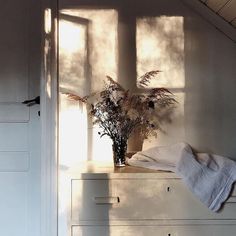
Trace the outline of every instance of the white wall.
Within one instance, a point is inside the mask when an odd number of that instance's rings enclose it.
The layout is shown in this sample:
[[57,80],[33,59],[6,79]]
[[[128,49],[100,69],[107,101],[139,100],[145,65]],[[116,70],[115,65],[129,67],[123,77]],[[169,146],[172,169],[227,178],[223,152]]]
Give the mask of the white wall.
[[236,126],[235,122],[236,114],[236,99],[235,95],[236,83],[236,44],[195,14],[192,14],[185,19],[185,70],[186,88],[185,115],[185,124],[186,140],[192,144],[199,150],[213,152],[231,157],[236,159]]
[[[163,15],[172,16],[184,16],[184,86],[176,95],[179,102],[178,109],[174,118],[174,123],[166,125],[166,134],[160,134],[157,140],[152,143],[146,142],[144,147],[148,147],[155,144],[164,145],[174,143],[180,141],[185,141],[189,143],[196,149],[201,152],[210,152],[228,156],[232,158],[236,159],[236,122],[236,98],[235,94],[236,82],[236,44],[210,24],[199,15],[185,5],[180,1],[149,1],[144,4],[140,4],[131,5],[127,13],[132,15],[136,12],[137,16],[145,16],[154,17]],[[136,75],[132,63],[130,68],[133,68],[133,75]],[[132,18],[128,23],[132,22]],[[125,68],[129,68],[128,64]],[[175,53],[173,48],[173,54]]]
[[204,19],[196,12],[186,6],[179,1],[165,1],[166,5],[153,7],[150,11],[151,15],[155,14],[153,9],[162,9],[157,11],[157,16],[161,10],[169,15],[179,15],[184,17],[184,69],[185,73],[184,77],[185,85],[183,89],[183,94],[177,93],[177,100],[181,94],[183,105],[180,104],[173,124],[166,125],[167,134],[160,134],[159,139],[152,143],[146,142],[144,147],[148,147],[157,143],[162,145],[173,143],[180,141],[185,141],[192,145],[197,151],[215,153],[236,159],[236,126],[235,122],[236,112],[236,99],[235,95],[236,81],[236,44]]
[[[118,12],[118,46],[119,50],[118,69],[118,80],[124,85],[129,88],[135,85],[136,75],[137,57],[135,43],[135,30],[137,18],[157,18],[161,16],[172,16],[183,17],[183,22],[184,48],[183,52],[176,51],[177,40],[174,38],[170,39],[168,53],[175,56],[182,53],[182,61],[178,61],[178,55],[175,62],[177,70],[178,65],[182,68],[184,72],[181,76],[182,85],[173,89],[179,102],[178,107],[175,114],[173,123],[165,126],[167,133],[159,135],[158,139],[153,142],[145,142],[144,148],[157,144],[162,145],[170,144],[180,141],[185,141],[189,143],[196,149],[201,152],[210,152],[227,156],[236,159],[236,125],[234,121],[236,116],[236,97],[234,96],[236,84],[236,45],[226,36],[218,30],[180,0],[158,0],[136,1],[130,0],[108,1],[82,0],[77,2],[73,0],[70,5],[78,8],[115,8]],[[66,1],[61,0],[61,9]],[[172,77],[171,73],[167,73],[167,77]],[[157,32],[163,29],[156,27]],[[158,52],[153,51],[152,55]]]
[[[171,125],[167,125],[167,134],[161,134],[157,143],[164,144],[168,144],[180,141],[185,141],[191,144],[197,151],[215,153],[236,159],[236,126],[235,122],[236,114],[236,99],[235,95],[236,81],[236,44],[204,19],[198,14],[186,6],[181,4],[181,1],[165,1],[167,5],[165,9],[172,5],[172,10],[177,9],[176,13],[184,17],[184,69],[185,73],[184,77],[185,85],[183,89],[183,108],[179,103],[180,112],[177,111],[177,119]],[[146,143],[146,148],[151,144]]]

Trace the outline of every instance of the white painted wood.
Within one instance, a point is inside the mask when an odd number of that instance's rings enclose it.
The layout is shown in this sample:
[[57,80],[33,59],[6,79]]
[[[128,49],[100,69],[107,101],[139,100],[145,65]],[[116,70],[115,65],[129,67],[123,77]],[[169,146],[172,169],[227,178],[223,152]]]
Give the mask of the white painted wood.
[[40,126],[40,118],[38,115],[39,106],[31,107],[30,114],[30,119],[28,133],[29,144],[28,153],[29,158],[28,161],[28,177],[27,181],[28,187],[28,220],[27,218],[28,226],[28,236],[34,235],[35,236],[40,236],[40,210],[41,204],[40,206],[41,197],[40,199],[41,191],[41,175],[40,177],[41,171],[41,148],[40,131],[41,133]]
[[[42,3],[43,12],[46,8],[51,10],[51,32],[45,33],[42,34],[43,40],[43,63],[41,81],[41,146],[42,144],[41,160],[41,215],[40,219],[41,223],[41,236],[57,236],[57,197],[57,125],[57,89],[58,85],[57,78],[57,56],[56,49],[57,21],[55,20],[57,17],[57,1],[43,0]],[[45,24],[45,19],[43,21]]]
[[[223,211],[219,213],[213,213],[205,206],[198,201],[180,180],[171,179],[167,180],[145,179],[137,179],[101,180],[72,180],[72,203],[71,207],[72,217],[72,223],[78,223],[84,220],[92,220],[133,220],[156,219],[224,219],[235,219],[236,204],[231,201],[225,204]],[[94,198],[118,198],[119,201],[102,205],[98,204],[94,201]]]
[[179,178],[176,174],[172,172],[158,171],[150,169],[144,168],[139,167],[129,166],[128,165],[122,168],[114,168],[114,166],[113,162],[97,161],[88,161],[86,162],[80,162],[76,165],[71,168],[63,169],[62,165],[60,166],[63,174],[64,173],[66,174],[70,177],[74,179],[76,178],[79,179],[94,179],[95,176],[97,180],[98,179],[108,179],[106,178],[113,179],[126,178],[130,179],[136,178],[140,179],[141,178],[167,179],[171,178],[172,179]]
[[26,173],[0,172],[0,190],[1,188],[0,197],[0,210],[1,208],[0,217],[0,235],[9,236],[28,236],[28,196],[29,198],[28,191],[28,183],[27,185],[28,174]]
[[29,7],[29,0],[20,1],[10,0],[4,2],[1,4],[0,13],[1,18],[0,25],[1,30],[0,45],[1,56],[0,57],[0,63],[1,67],[0,74],[0,102],[21,102],[28,98],[28,63],[29,49],[28,45],[29,41],[28,37],[29,33],[28,21]]
[[0,151],[27,151],[28,149],[28,124],[26,123],[0,123]]
[[0,103],[0,123],[5,123],[10,122],[14,123],[15,122],[28,122],[29,120],[29,108],[26,106],[20,103]]
[[231,235],[235,235],[236,230],[236,226],[219,225],[215,226],[201,226],[203,225],[193,226],[148,226],[145,227],[141,225],[139,226],[96,226],[90,227],[82,226],[80,227],[76,226],[72,227],[72,236],[122,236],[151,236],[208,236],[214,236]]
[[57,151],[56,147],[57,143],[57,139],[56,128],[57,130],[56,117],[57,116],[55,108],[57,107],[56,94],[55,92],[52,99],[48,97],[47,88],[49,87],[53,90],[57,88],[55,82],[51,83],[48,76],[46,80],[47,81],[43,81],[42,86],[43,89],[41,93],[42,98],[41,107],[41,142],[42,146],[41,163],[41,236],[57,236]]
[[[125,235],[159,235],[196,235],[206,236],[210,235],[215,236],[230,235],[235,232],[236,219],[233,221],[231,217],[235,218],[235,206],[230,199],[221,213],[212,213],[196,199],[192,195],[183,184],[180,179],[175,177],[172,173],[147,170],[142,168],[128,167],[117,169],[109,167],[102,168],[101,165],[106,166],[110,166],[104,163],[97,166],[93,163],[88,163],[87,169],[83,166],[81,176],[82,180],[73,179],[73,173],[68,179],[68,174],[66,174],[68,182],[64,186],[64,192],[71,192],[72,198],[67,194],[62,195],[68,199],[72,199],[72,202],[67,205],[67,218],[63,218],[69,223],[66,227],[71,227],[69,231],[65,230],[63,235],[83,236],[102,235],[112,236]],[[95,197],[106,197],[114,199],[119,197],[119,202],[108,202],[109,204],[96,205]],[[72,189],[65,187],[71,183]],[[231,196],[236,196],[235,188]],[[102,171],[107,170],[107,174]],[[85,221],[82,217],[87,218]]]
[[[40,227],[40,218],[41,184],[41,139],[41,133],[40,118],[38,115],[38,111],[40,111],[40,105],[36,105],[29,108],[29,117],[30,119],[28,123],[28,140],[29,164],[28,177],[27,181],[28,187],[28,210],[27,215],[28,213],[27,225],[28,223],[27,232],[28,236],[41,236]],[[29,63],[29,71],[28,69],[29,77],[29,99],[35,98],[35,97],[40,95],[40,81],[41,65],[42,61],[41,56],[41,36],[42,20],[41,1],[28,0],[30,5],[29,19],[26,21],[29,22]]]
[[27,152],[12,152],[8,151],[10,152],[0,152],[0,172],[27,172],[29,169],[29,153]]
[[0,61],[1,65],[0,70],[0,190],[0,235],[9,236],[40,236],[40,128],[40,121],[38,116],[39,106],[27,107],[21,103],[25,100],[33,98],[39,95],[40,71],[40,13],[40,1],[22,0],[23,1],[10,0],[1,3],[0,14],[0,26],[1,30],[0,45]]
[[186,225],[184,226],[199,225],[236,225],[236,220],[215,220],[217,219],[211,220],[207,219],[201,220],[197,219],[179,220],[180,219],[172,220],[159,220],[161,219],[153,220],[146,219],[144,220],[126,220],[106,221],[83,221],[79,224],[73,224],[69,226],[109,226],[131,226],[129,225],[136,226],[141,226],[139,225],[146,226],[171,226]]
[[220,15],[229,22],[231,22],[236,16],[236,0],[233,0],[231,1],[224,7],[219,11],[219,15]]

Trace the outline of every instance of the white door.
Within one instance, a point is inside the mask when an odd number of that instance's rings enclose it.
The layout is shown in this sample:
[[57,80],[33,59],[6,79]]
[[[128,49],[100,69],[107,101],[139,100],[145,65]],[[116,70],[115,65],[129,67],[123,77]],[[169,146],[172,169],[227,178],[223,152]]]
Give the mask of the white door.
[[31,0],[10,0],[1,2],[0,15],[0,27],[1,31],[0,44],[0,149],[0,236],[40,236],[40,119],[38,112],[40,108],[39,105],[28,107],[21,102],[35,97],[40,94],[40,36],[40,1],[35,1],[32,5]]

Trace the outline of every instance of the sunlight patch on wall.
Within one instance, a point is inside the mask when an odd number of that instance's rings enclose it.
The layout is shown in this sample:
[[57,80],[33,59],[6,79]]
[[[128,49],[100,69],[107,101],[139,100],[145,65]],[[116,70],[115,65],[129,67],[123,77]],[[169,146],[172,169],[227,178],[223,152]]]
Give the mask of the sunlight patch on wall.
[[80,51],[85,49],[85,46],[83,42],[85,41],[85,35],[84,31],[86,30],[84,26],[78,23],[77,24],[66,20],[61,19],[60,22],[59,36],[60,42],[60,53],[64,54],[69,53],[75,53],[76,51]]
[[112,9],[107,9],[93,10],[83,9],[79,10],[75,9],[73,10],[62,10],[61,12],[68,15],[82,18],[88,20],[88,45],[89,61],[91,81],[91,90],[96,91],[102,88],[103,84],[102,82],[106,77],[104,76],[109,75],[117,79],[118,55],[118,43],[117,38],[118,16],[117,11]]
[[183,17],[177,16],[163,16],[159,17],[151,17],[141,18],[137,19],[136,34],[137,60],[137,73],[138,77],[139,77],[148,71],[155,70],[160,70],[162,71],[159,75],[157,80],[153,80],[149,85],[149,87],[183,88],[185,86],[184,67],[184,35],[183,24],[184,20]]
[[178,91],[174,94],[178,103],[173,113],[171,122],[162,125],[163,132],[159,131],[157,139],[150,138],[144,142],[143,149],[144,149],[158,145],[169,145],[180,141],[181,140],[185,140],[184,115],[185,93],[185,75],[184,52],[184,31],[183,24],[185,19],[181,16],[163,16],[159,17],[149,17],[137,19],[136,26],[136,37],[137,59],[137,75],[139,77],[148,71],[157,70],[163,71],[158,75],[156,80],[152,80],[148,86],[148,88],[161,87],[165,87],[169,89],[178,89],[172,91]]
[[88,63],[87,46],[87,25],[81,24],[79,18],[77,23],[61,18],[59,24],[59,69],[60,89],[61,91],[72,92],[78,94],[81,96],[87,95],[84,93],[88,93],[88,73],[86,69],[87,68],[86,64]]
[[98,132],[101,131],[98,126],[93,128],[92,142],[93,146],[91,154],[91,159],[95,161],[102,161],[113,162],[112,143],[111,139],[107,136],[103,136],[102,139],[98,134]]
[[59,24],[59,82],[60,98],[59,129],[60,129],[59,146],[60,165],[69,168],[76,166],[80,161],[95,160],[107,160],[112,161],[112,156],[111,143],[109,139],[99,137],[97,127],[93,128],[89,119],[86,106],[78,102],[71,101],[63,94],[68,92],[78,95],[82,97],[98,90],[102,89],[104,85],[103,80],[105,80],[107,74],[117,79],[118,49],[117,35],[118,19],[117,11],[110,9],[104,10],[62,10],[59,15],[60,19]]
[[86,105],[81,102],[74,101],[70,101],[65,95],[61,95],[60,98],[61,101],[60,106],[60,111],[59,134],[59,147],[60,165],[65,168],[69,168],[77,165],[79,162],[87,160],[88,153],[88,121],[86,109]]

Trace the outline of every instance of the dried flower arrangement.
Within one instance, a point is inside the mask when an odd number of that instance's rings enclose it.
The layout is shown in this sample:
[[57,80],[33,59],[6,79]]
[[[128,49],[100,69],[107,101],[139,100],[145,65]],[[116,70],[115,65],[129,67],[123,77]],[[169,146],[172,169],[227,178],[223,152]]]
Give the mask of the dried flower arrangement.
[[[123,160],[118,160],[118,166],[124,166],[124,158],[127,147],[127,141],[133,131],[138,129],[143,140],[151,135],[156,136],[159,129],[161,131],[161,124],[165,121],[170,121],[170,115],[176,103],[174,96],[167,88],[153,88],[144,93],[138,94],[131,93],[130,91],[125,89],[118,83],[108,76],[107,77],[107,81],[103,90],[99,92],[82,98],[73,94],[67,94],[68,97],[74,100],[85,102],[89,107],[89,114],[94,118],[93,123],[99,125],[102,131],[98,133],[101,137],[105,135],[109,136],[113,140],[114,161],[121,158]],[[156,70],[146,73],[138,79],[139,87],[145,88],[151,79],[155,78],[160,71]]]

